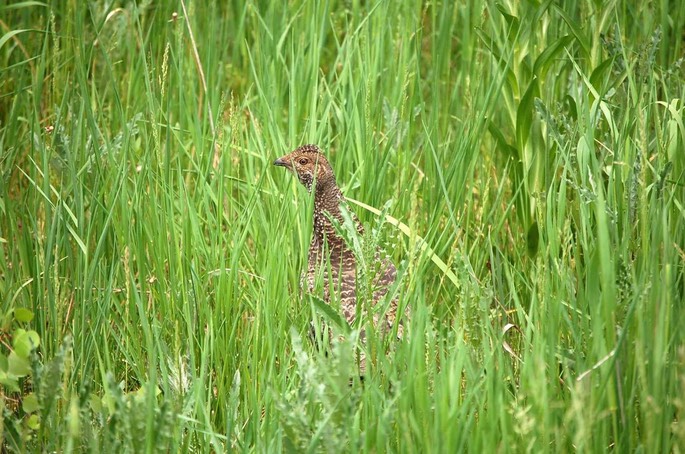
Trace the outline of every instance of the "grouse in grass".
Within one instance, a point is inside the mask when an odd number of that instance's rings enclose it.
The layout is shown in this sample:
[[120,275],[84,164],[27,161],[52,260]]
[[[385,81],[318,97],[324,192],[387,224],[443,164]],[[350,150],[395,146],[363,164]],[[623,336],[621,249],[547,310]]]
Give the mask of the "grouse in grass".
[[[322,276],[324,287],[324,300],[329,303],[332,295],[337,295],[340,301],[342,312],[348,323],[353,324],[357,314],[357,259],[354,252],[336,230],[331,219],[336,219],[341,225],[345,222],[341,206],[348,208],[344,197],[336,182],[332,167],[317,145],[304,145],[276,160],[273,165],[284,167],[296,175],[309,192],[314,192],[313,232],[308,255],[308,267],[306,277],[307,290],[312,293],[318,276]],[[376,271],[369,281],[373,287],[373,306],[380,302],[396,279],[396,268],[388,258],[382,258],[380,250],[375,253],[376,266],[367,267]],[[376,328],[384,332],[390,332],[397,321],[397,337],[403,337],[403,319],[397,315],[397,299],[393,299],[386,311],[374,311],[373,321]],[[364,230],[362,225],[354,214],[347,208],[354,223],[358,234],[362,235]],[[364,330],[360,336],[364,340]]]

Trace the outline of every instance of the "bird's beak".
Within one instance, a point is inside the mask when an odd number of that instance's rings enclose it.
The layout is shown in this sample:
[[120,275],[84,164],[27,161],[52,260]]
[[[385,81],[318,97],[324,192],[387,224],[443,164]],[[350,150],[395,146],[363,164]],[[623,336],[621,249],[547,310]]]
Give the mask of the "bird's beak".
[[288,169],[291,168],[291,163],[284,158],[286,157],[281,157],[273,162],[273,165],[278,166],[282,166],[288,168]]

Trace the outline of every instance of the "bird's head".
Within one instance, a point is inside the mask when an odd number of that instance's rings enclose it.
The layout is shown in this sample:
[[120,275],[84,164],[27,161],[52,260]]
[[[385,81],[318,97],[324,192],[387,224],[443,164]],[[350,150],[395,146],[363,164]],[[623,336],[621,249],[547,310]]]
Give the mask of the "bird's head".
[[317,187],[322,187],[330,183],[335,183],[335,179],[332,168],[318,146],[314,145],[303,145],[286,155],[274,161],[274,165],[285,167],[298,177],[301,182],[310,192],[314,183]]

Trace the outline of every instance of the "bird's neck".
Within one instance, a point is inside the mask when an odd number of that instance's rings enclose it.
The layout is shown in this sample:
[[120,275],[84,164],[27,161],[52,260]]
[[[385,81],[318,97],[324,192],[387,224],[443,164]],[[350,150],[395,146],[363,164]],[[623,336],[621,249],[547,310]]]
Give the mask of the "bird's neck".
[[340,206],[340,204],[344,199],[342,192],[334,181],[326,184],[316,185],[315,190],[315,210],[314,214],[315,220],[318,216],[322,220],[327,219],[326,212],[331,216],[341,221],[342,221]]
[[[332,249],[346,249],[345,242],[337,233],[331,221],[331,217],[342,223],[345,221],[342,215],[341,204],[346,204],[345,199],[337,184],[333,180],[332,184],[317,186],[315,190],[314,217],[314,223],[313,242],[320,240],[319,244],[327,243]],[[363,227],[353,212],[349,212],[358,233],[363,235]]]

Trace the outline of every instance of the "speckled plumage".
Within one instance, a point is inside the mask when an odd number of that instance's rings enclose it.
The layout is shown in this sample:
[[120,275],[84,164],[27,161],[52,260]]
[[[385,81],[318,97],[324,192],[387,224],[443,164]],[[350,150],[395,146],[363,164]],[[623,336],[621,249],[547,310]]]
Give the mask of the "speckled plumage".
[[[298,177],[300,181],[310,192],[314,191],[313,232],[309,250],[306,280],[309,293],[313,290],[317,276],[323,274],[324,290],[324,299],[328,302],[331,297],[331,282],[333,291],[339,295],[343,315],[351,325],[355,321],[357,308],[356,289],[357,266],[354,253],[336,231],[329,216],[343,223],[343,218],[340,206],[347,204],[338,186],[332,168],[317,145],[304,145],[276,160],[273,165],[285,167]],[[375,256],[380,262],[379,270],[372,279],[373,289],[373,305],[377,304],[387,292],[396,279],[396,268],[388,258],[381,258],[380,250]],[[384,323],[379,327],[379,315],[374,315],[374,325],[384,331],[389,331],[396,322],[397,312],[397,300],[393,300],[385,314]],[[357,232],[363,235],[363,227],[354,214],[348,209],[356,225]],[[403,335],[403,323],[400,319],[397,329],[398,337]],[[330,281],[327,271],[330,258]]]

